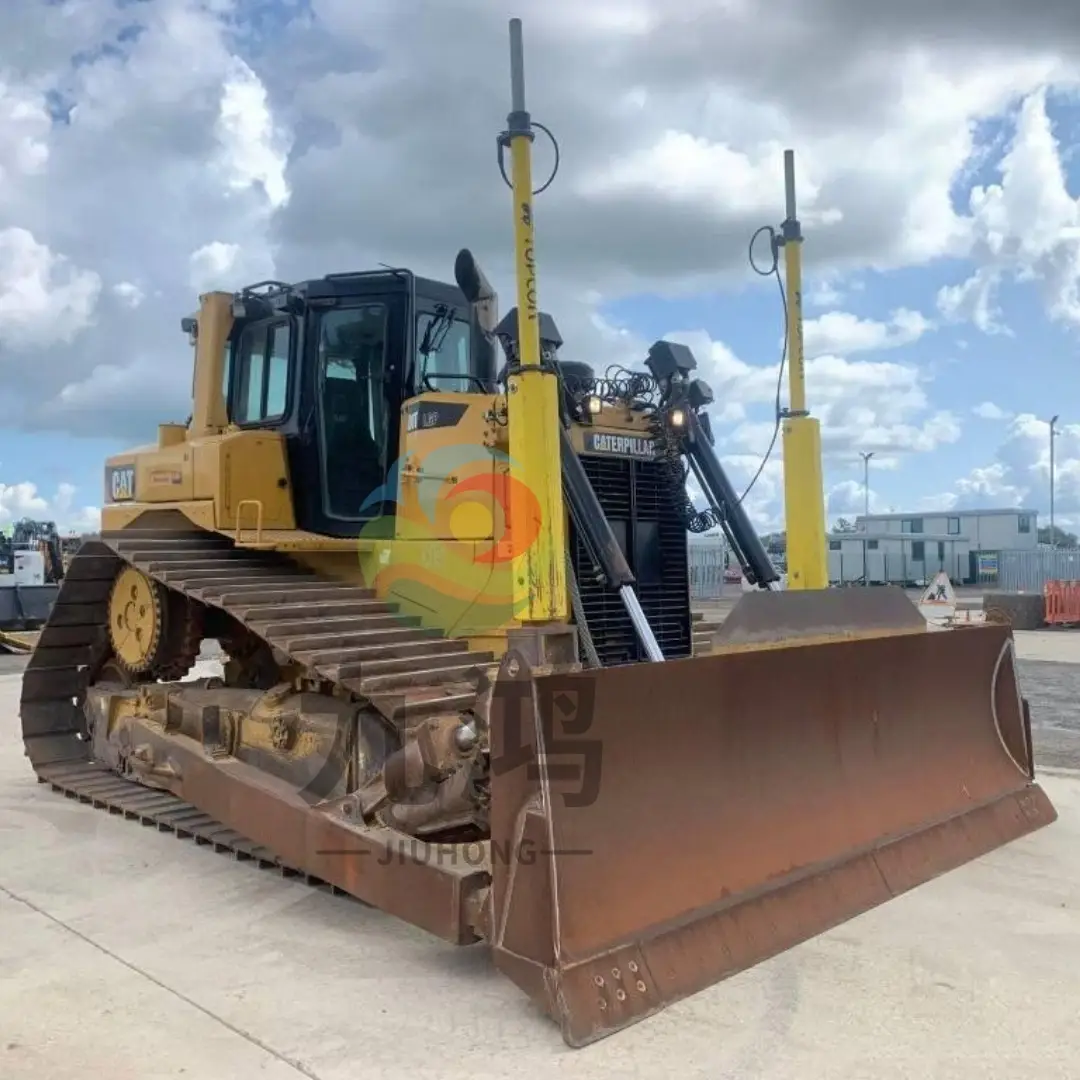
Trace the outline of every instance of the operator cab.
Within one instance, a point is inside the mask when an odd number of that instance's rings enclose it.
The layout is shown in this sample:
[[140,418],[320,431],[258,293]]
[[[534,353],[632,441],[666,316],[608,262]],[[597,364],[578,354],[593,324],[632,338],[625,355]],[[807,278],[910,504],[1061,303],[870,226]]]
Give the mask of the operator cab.
[[395,269],[339,274],[294,284],[269,281],[242,290],[233,301],[234,327],[229,339],[224,386],[229,421],[244,429],[267,429],[285,436],[298,525],[307,530],[337,537],[355,537],[374,519],[392,512],[393,492],[383,492],[396,458],[402,403],[423,392],[480,392],[494,388],[493,355],[488,338],[479,330],[475,310],[458,287]]

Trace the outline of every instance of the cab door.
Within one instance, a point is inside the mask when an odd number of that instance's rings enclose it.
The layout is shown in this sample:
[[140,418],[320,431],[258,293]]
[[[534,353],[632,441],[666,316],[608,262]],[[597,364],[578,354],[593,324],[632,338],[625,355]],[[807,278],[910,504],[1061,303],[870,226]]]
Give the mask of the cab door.
[[399,434],[407,296],[383,292],[348,296],[328,305],[309,308],[305,321],[304,360],[296,434],[290,442],[290,465],[295,479],[298,522],[305,530],[340,538],[369,535],[373,519],[393,516],[395,492],[391,488]]
[[354,306],[336,308],[321,315],[316,351],[316,406],[322,466],[321,505],[326,518],[345,523],[366,521],[378,515],[385,499],[382,489],[391,463],[390,414],[393,394],[388,393],[387,350],[390,311],[385,303],[374,300]]

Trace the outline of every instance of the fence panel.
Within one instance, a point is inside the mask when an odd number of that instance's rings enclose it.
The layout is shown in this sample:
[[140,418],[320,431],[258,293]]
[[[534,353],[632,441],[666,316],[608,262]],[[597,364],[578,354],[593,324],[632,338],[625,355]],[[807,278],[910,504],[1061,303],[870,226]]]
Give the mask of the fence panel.
[[708,600],[721,599],[724,595],[724,574],[726,566],[726,546],[723,540],[712,541],[694,541],[688,544],[690,591],[692,600]]
[[1007,592],[1042,593],[1046,581],[1080,581],[1080,548],[1039,548],[1031,550],[1015,551],[1002,550],[997,555],[998,569],[996,587]]

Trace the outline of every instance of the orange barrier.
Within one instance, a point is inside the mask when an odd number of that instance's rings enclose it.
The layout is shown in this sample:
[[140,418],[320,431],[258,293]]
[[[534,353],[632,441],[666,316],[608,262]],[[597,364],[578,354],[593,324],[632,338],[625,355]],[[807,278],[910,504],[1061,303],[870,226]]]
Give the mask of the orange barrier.
[[1080,582],[1074,580],[1070,581],[1055,580],[1044,583],[1044,599],[1045,621],[1051,625],[1065,625],[1080,624]]

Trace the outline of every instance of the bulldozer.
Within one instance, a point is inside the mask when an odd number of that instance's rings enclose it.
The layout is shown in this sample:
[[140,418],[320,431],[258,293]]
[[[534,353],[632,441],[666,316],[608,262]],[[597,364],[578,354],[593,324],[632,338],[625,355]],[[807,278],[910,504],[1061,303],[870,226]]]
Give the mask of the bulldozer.
[[[497,966],[558,1024],[566,1044],[580,1048],[1054,820],[1055,810],[1035,780],[1028,709],[1019,689],[1010,627],[987,624],[934,632],[900,590],[777,589],[778,575],[717,456],[708,414],[713,395],[685,344],[658,340],[637,370],[606,370],[564,359],[556,320],[536,306],[528,115],[525,111],[519,23],[511,23],[513,107],[501,144],[512,152],[519,304],[500,319],[497,294],[468,248],[457,253],[452,284],[393,267],[207,293],[182,325],[195,351],[191,418],[160,425],[156,442],[107,459],[101,533],[76,552],[21,683],[24,748],[40,781],[76,799],[353,896],[458,946],[485,942]],[[753,585],[716,633],[702,632],[691,608],[686,538],[719,525]],[[222,675],[191,677],[206,639],[222,646]],[[702,511],[686,493],[691,473],[709,505]]]

